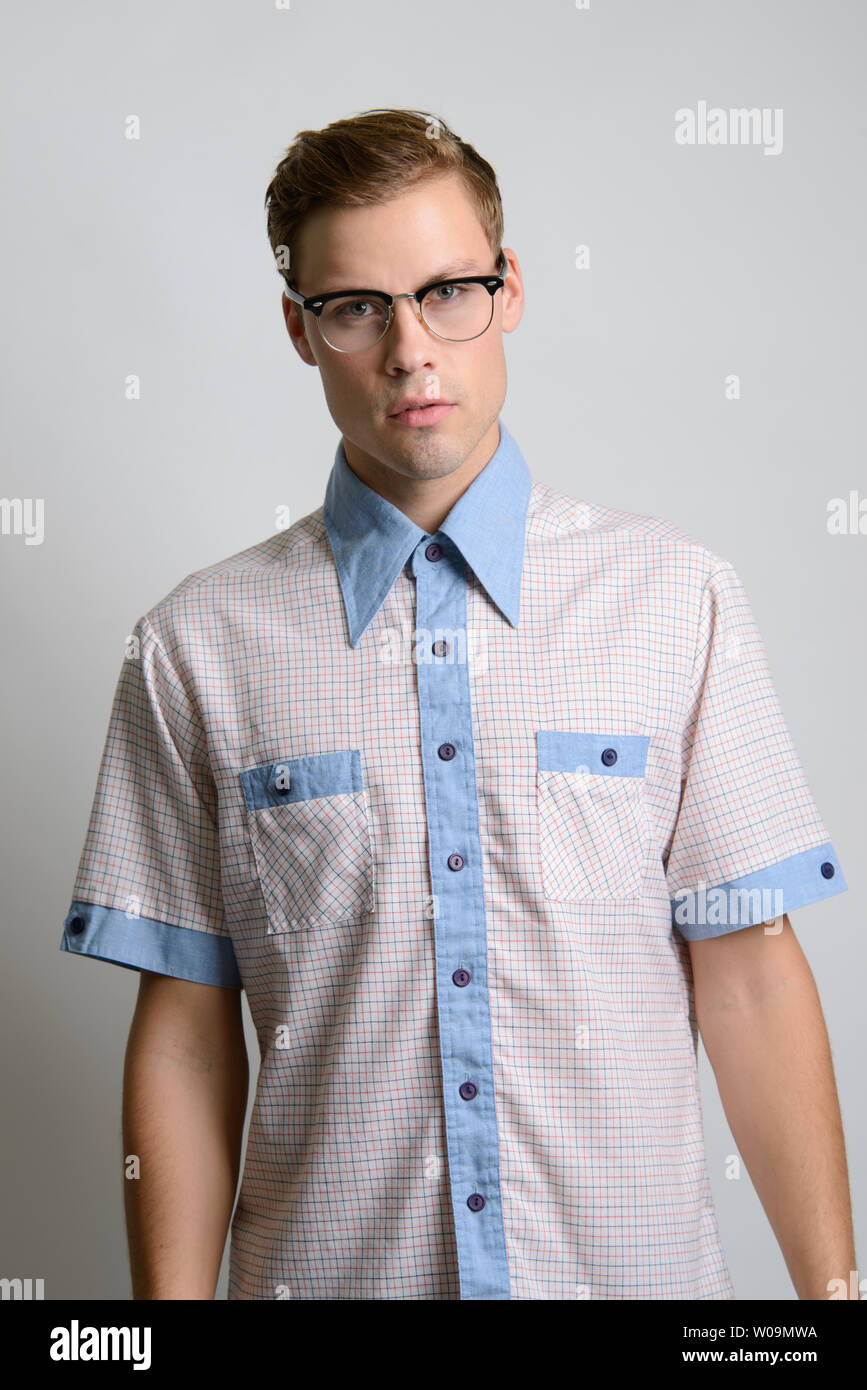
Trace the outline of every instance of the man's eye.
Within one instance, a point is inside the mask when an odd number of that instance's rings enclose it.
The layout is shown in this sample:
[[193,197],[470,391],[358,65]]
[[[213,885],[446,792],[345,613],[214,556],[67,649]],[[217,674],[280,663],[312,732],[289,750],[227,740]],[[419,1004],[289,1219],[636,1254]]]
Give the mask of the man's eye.
[[459,297],[461,293],[466,287],[459,284],[450,283],[450,284],[439,286],[432,293],[432,297],[440,302],[448,302],[453,299]]
[[370,301],[357,300],[342,304],[338,312],[343,316],[360,318],[364,316],[362,313],[354,312],[360,309],[370,308]]

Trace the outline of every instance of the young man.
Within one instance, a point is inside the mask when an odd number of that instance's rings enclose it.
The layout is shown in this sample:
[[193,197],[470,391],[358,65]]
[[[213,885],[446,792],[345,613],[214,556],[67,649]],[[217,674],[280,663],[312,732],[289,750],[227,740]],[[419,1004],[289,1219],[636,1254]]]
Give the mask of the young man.
[[267,194],[269,241],[285,280],[283,311],[294,350],[318,373],[340,437],[322,508],[232,558],[190,575],[138,620],[120,678],[62,948],[143,971],[125,1072],[125,1152],[139,1155],[140,1177],[125,1186],[136,1298],[212,1298],[236,1190],[247,1083],[239,991],[246,990],[262,1056],[244,1171],[231,1229],[230,1299],[731,1299],[734,1295],[717,1227],[703,1148],[695,1048],[700,1027],[735,1138],[802,1298],[821,1298],[855,1266],[844,1146],[828,1042],[816,990],[787,913],[847,887],[784,722],[746,595],[732,566],[666,521],[575,500],[534,481],[500,414],[507,387],[502,335],[518,327],[524,302],[520,265],[503,241],[500,197],[492,167],[433,116],[385,110],[301,133],[278,167]]

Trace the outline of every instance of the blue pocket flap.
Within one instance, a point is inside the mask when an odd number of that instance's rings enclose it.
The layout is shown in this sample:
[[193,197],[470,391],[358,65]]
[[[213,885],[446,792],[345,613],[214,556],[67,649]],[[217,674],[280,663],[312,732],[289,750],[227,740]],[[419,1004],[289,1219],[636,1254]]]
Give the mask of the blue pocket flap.
[[363,790],[360,750],[354,749],[278,760],[240,772],[240,778],[247,809],[253,810],[332,795],[356,792]]
[[537,731],[538,771],[573,772],[640,778],[644,776],[649,736],[633,734],[609,734],[581,731]]

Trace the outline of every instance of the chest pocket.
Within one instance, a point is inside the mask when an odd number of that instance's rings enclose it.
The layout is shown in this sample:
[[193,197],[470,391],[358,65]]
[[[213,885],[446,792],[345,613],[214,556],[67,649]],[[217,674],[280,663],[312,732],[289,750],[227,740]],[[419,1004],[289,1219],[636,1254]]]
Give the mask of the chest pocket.
[[347,923],[373,910],[373,855],[359,749],[282,759],[240,772],[252,846],[267,913],[269,934],[298,930],[317,925]]
[[604,734],[585,731],[537,731],[537,793],[539,854],[543,892],[548,900],[567,902],[635,897],[640,893],[649,854],[650,829],[644,802],[644,776],[649,737],[644,735]]

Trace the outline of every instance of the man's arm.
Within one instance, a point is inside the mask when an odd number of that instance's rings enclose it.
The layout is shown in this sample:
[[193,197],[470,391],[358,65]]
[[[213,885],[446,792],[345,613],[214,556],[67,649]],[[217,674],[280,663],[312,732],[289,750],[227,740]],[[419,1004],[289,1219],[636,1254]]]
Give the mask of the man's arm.
[[842,1124],[826,1027],[813,975],[786,914],[780,931],[765,933],[763,923],[690,944],[698,1024],[716,1079],[729,1125],[774,1232],[800,1299],[828,1299],[828,1281],[841,1278],[849,1289],[849,1271],[856,1269],[849,1185]]
[[128,1040],[124,1069],[123,1136],[125,1155],[139,1155],[141,1177],[124,1179],[125,1205],[134,1299],[213,1299],[238,1180],[248,1085],[248,1069],[239,990],[206,985],[142,971],[137,1005]]

